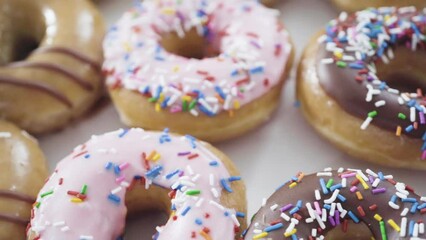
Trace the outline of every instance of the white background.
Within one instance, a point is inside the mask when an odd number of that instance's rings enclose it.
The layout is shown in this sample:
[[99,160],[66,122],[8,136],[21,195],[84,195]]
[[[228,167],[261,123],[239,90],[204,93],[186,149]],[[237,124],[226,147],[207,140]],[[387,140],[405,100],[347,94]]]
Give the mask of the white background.
[[[295,99],[295,67],[292,76],[287,83],[283,92],[282,103],[277,112],[267,124],[239,138],[215,146],[227,154],[236,163],[247,186],[247,196],[250,216],[256,212],[260,205],[262,198],[270,195],[274,189],[299,171],[310,173],[318,171],[326,167],[337,168],[341,166],[355,168],[381,170],[385,173],[394,175],[397,180],[410,184],[422,195],[426,195],[426,173],[424,172],[384,168],[357,160],[352,159],[335,148],[317,135],[304,119],[299,109],[294,107]],[[89,116],[73,124],[61,132],[42,137],[41,145],[47,156],[52,170],[57,162],[66,155],[77,145],[87,140],[93,134],[97,134],[123,127],[113,106],[110,104],[97,110]],[[338,12],[326,0],[279,0],[283,2],[278,6],[282,11],[282,19],[289,30],[295,44],[297,55],[296,64],[305,45],[313,34],[326,24],[328,20],[337,16]],[[143,215],[140,219],[130,221],[127,228],[126,239],[149,239],[155,231],[154,226],[163,223],[168,217],[155,213]],[[124,11],[132,6],[133,0],[101,0],[98,4],[106,19],[108,26],[118,19]]]

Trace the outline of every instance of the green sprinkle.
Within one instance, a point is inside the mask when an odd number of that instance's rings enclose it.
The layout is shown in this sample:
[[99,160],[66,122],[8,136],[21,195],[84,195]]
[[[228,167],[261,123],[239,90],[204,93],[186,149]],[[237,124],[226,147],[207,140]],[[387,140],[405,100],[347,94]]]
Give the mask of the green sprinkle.
[[401,113],[399,113],[398,116],[398,118],[405,120],[407,118],[405,114]]
[[157,98],[153,97],[149,98],[148,100],[150,103],[155,102],[158,100]]
[[87,193],[87,189],[88,187],[85,183],[82,188],[80,193],[84,195],[88,194]]
[[186,193],[186,195],[192,196],[197,195],[198,195],[202,192],[199,190],[188,190]]
[[372,47],[372,48],[376,49],[377,48],[377,44],[373,42],[370,42],[370,44]]
[[378,112],[376,111],[372,111],[368,113],[368,117],[374,118],[373,117],[377,116]]
[[182,104],[182,107],[183,111],[188,111],[188,103],[185,99]]
[[382,240],[387,240],[387,235],[384,221],[380,221],[380,227],[382,238]]
[[197,101],[195,98],[194,101],[193,99],[189,105],[189,110],[192,110],[196,105]]
[[334,181],[333,179],[329,179],[326,185],[327,188],[329,188],[333,185]]
[[36,202],[34,206],[37,208],[39,208],[41,204],[41,202]]
[[342,61],[337,61],[336,64],[338,67],[343,68],[347,67],[347,63]]
[[49,195],[53,194],[53,190],[52,190],[48,192],[46,192],[40,195],[41,198],[43,198]]

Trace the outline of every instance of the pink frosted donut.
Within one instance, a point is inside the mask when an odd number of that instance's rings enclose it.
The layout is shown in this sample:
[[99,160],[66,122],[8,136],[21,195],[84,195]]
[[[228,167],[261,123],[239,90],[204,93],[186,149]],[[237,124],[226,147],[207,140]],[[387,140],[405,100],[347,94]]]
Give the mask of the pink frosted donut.
[[200,0],[186,1],[164,0],[155,1],[147,0],[126,13],[109,32],[104,42],[105,60],[103,67],[106,74],[110,93],[122,120],[127,125],[159,130],[167,127],[174,132],[187,133],[208,141],[217,141],[235,137],[255,127],[268,119],[280,100],[281,87],[292,61],[291,46],[288,32],[279,21],[277,10],[269,9],[253,0],[222,0],[212,1]]
[[145,132],[141,129],[132,129],[113,132],[98,136],[93,136],[91,140],[79,146],[67,157],[61,161],[40,192],[33,209],[33,214],[28,233],[28,239],[59,240],[75,239],[88,240],[115,240],[121,237],[125,229],[126,214],[149,209],[160,209],[170,213],[170,218],[164,226],[157,228],[155,239],[235,239],[240,228],[245,226],[244,213],[246,208],[245,187],[240,178],[233,175],[238,173],[228,158],[205,142],[200,142],[189,136],[172,136],[166,132]]

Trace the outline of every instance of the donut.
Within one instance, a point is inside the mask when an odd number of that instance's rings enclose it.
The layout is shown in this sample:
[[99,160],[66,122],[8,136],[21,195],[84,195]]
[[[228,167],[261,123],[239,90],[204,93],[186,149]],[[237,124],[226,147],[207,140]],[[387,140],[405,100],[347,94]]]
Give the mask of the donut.
[[0,0],[0,46],[2,50],[0,54],[0,117],[14,123],[31,133],[39,134],[63,128],[70,121],[78,117],[87,111],[101,95],[103,82],[101,69],[102,57],[102,41],[104,34],[104,22],[99,12],[88,0],[72,1],[44,0]]
[[25,239],[25,230],[30,218],[30,212],[32,205],[35,201],[39,190],[43,185],[45,180],[48,175],[45,158],[38,146],[36,140],[12,124],[4,121],[0,121],[0,167],[1,171],[0,180],[0,239]]
[[424,68],[426,61],[425,41],[426,23],[425,13],[417,10],[413,7],[369,9],[349,15],[343,12],[337,19],[331,21],[319,35],[315,36],[305,50],[297,73],[297,94],[301,105],[301,109],[307,120],[322,136],[350,155],[378,164],[397,168],[426,169],[426,155],[424,141],[426,137],[424,89],[426,91]]
[[329,169],[314,174],[306,175],[299,173],[284,184],[267,199],[253,218],[251,223],[245,234],[244,239],[267,239],[271,240],[286,239],[402,239],[424,239],[426,236],[425,231],[426,211],[426,197],[419,197],[409,185],[394,180],[392,175],[385,175],[381,172],[376,173],[369,169],[365,171],[354,169],[345,169],[341,168],[336,171]]
[[339,9],[343,11],[352,12],[353,12],[365,9],[370,7],[377,8],[383,6],[393,6],[397,7],[414,6],[418,8],[425,8],[426,6],[426,2],[423,0],[402,0],[404,1],[396,0],[379,0],[375,1],[363,0],[354,1],[348,0],[331,0],[334,5]]
[[104,42],[105,59],[103,69],[107,77],[108,89],[122,121],[128,126],[159,130],[167,128],[174,132],[188,134],[206,140],[214,142],[236,137],[266,121],[271,115],[279,102],[282,86],[292,62],[292,54],[289,34],[278,20],[278,11],[266,8],[254,0],[220,1],[206,1],[202,0],[188,1],[161,0],[159,1],[144,1],[128,12],[111,28]]
[[167,130],[163,132],[146,132],[141,129],[126,129],[95,136],[88,142],[78,147],[67,157],[60,162],[52,175],[41,190],[34,208],[34,213],[28,233],[28,239],[118,239],[124,233],[126,212],[131,215],[144,210],[161,210],[170,214],[170,218],[164,226],[158,227],[153,239],[237,239],[246,225],[244,216],[246,211],[245,187],[231,161],[222,153],[207,143],[198,141],[190,135],[182,136],[170,135]]
[[277,4],[277,0],[261,0],[261,3],[266,6],[268,7],[272,7],[276,5]]

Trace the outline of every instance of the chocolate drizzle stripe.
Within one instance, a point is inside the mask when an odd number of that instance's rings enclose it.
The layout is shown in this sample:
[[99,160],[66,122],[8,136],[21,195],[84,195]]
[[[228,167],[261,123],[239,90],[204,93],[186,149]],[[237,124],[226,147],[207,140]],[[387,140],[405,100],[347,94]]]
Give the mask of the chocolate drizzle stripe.
[[0,84],[7,84],[16,86],[35,90],[46,93],[47,94],[56,99],[60,102],[62,103],[69,108],[73,108],[73,105],[69,98],[56,90],[45,84],[39,83],[37,83],[31,80],[25,79],[16,78],[8,76],[1,76],[0,74]]
[[96,61],[91,59],[85,55],[81,53],[68,48],[62,47],[56,47],[52,46],[52,47],[47,46],[45,47],[41,47],[37,49],[33,52],[34,54],[45,53],[59,53],[67,55],[82,62],[89,64],[92,68],[98,72],[100,72],[101,68],[101,65]]
[[27,226],[27,225],[29,222],[29,220],[14,216],[9,215],[2,213],[0,213],[0,221],[5,221],[18,224],[20,225]]
[[70,71],[63,67],[62,66],[51,63],[35,62],[31,62],[25,61],[27,62],[18,62],[10,64],[6,67],[13,68],[29,68],[42,69],[54,72],[61,74],[74,82],[86,90],[91,91],[94,89],[93,86],[82,78]]
[[36,200],[35,198],[25,194],[12,191],[6,190],[0,190],[0,198],[8,198],[21,201],[26,202],[30,204],[34,203]]

